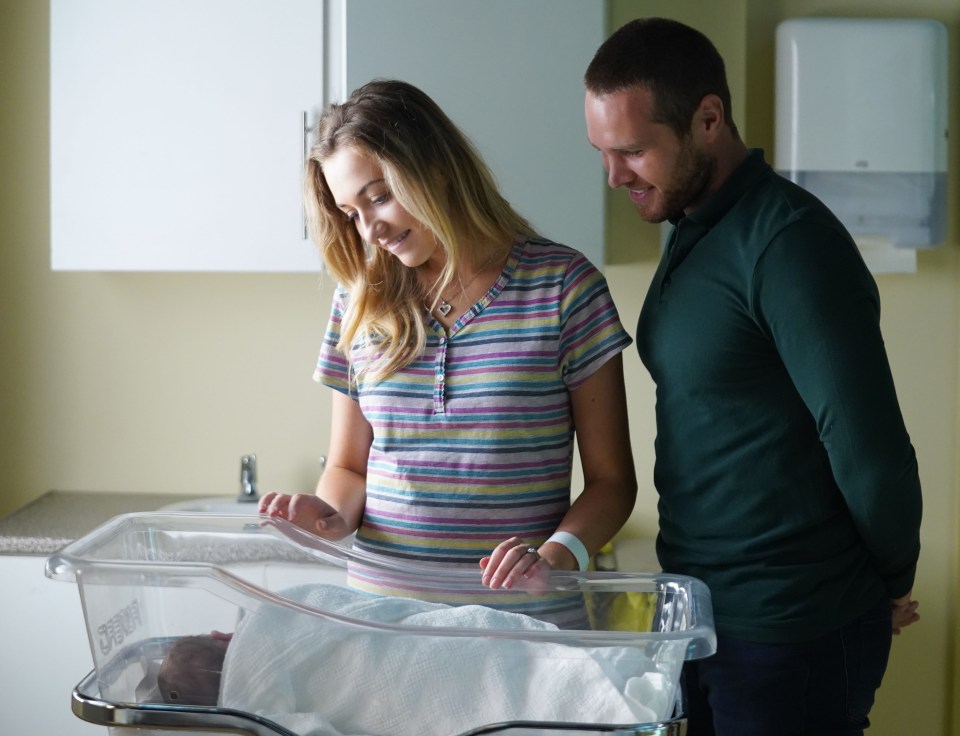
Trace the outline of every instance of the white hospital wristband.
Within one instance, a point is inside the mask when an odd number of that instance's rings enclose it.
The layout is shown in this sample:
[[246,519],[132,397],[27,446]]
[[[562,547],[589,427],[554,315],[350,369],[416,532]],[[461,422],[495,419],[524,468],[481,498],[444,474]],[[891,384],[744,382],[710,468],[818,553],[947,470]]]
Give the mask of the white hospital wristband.
[[557,531],[548,538],[545,543],[554,542],[566,547],[574,556],[580,571],[586,571],[589,566],[590,558],[587,550],[583,543],[573,534],[563,531]]

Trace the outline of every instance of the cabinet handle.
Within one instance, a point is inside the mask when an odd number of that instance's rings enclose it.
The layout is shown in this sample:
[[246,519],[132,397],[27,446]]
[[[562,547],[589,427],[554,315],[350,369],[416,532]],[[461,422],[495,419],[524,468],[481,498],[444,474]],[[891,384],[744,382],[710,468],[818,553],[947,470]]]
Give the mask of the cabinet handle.
[[308,235],[305,208],[302,199],[302,188],[303,178],[306,173],[306,169],[308,153],[309,124],[308,119],[308,111],[304,110],[301,115],[302,147],[301,174],[301,223],[302,239],[307,241]]

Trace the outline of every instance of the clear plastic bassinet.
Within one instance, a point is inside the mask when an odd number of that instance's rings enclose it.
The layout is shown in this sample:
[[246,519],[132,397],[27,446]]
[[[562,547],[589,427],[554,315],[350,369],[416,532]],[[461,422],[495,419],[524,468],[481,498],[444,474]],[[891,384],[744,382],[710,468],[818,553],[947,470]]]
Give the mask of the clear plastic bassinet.
[[[73,692],[73,710],[80,718],[109,727],[116,734],[208,733],[214,731],[272,736],[458,736],[468,734],[682,734],[685,730],[679,674],[684,660],[711,655],[717,648],[709,593],[702,581],[682,576],[622,572],[552,573],[548,589],[537,595],[515,591],[492,593],[480,584],[478,572],[398,562],[325,541],[281,520],[193,513],[135,513],[117,517],[47,559],[46,576],[78,584],[94,667]],[[562,628],[516,610],[531,610],[547,611],[578,605],[584,614],[580,628]],[[358,590],[351,581],[379,576],[407,589],[402,597],[375,596]],[[219,665],[183,654],[188,642],[220,650]],[[213,688],[207,701],[198,695]]]

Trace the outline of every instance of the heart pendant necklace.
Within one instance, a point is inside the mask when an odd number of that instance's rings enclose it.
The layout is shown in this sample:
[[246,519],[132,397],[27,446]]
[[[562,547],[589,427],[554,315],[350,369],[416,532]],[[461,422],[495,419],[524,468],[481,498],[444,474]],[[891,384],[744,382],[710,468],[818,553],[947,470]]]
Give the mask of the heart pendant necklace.
[[500,254],[495,254],[482,265],[466,283],[462,285],[459,289],[451,298],[447,299],[440,295],[437,298],[437,303],[434,309],[441,317],[446,317],[451,311],[453,307],[453,302],[463,294],[466,290],[476,279]]

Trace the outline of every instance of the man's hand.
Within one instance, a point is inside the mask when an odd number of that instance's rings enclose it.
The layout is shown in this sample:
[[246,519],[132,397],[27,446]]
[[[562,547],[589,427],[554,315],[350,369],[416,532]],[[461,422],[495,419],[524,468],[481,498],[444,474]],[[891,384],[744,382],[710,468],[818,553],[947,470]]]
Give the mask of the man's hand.
[[894,635],[899,635],[904,628],[918,621],[920,617],[917,611],[919,603],[911,599],[912,590],[911,592],[899,598],[892,600],[892,630]]

